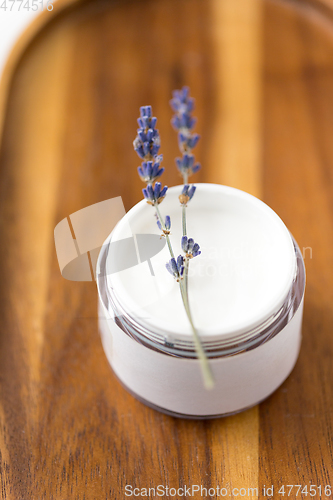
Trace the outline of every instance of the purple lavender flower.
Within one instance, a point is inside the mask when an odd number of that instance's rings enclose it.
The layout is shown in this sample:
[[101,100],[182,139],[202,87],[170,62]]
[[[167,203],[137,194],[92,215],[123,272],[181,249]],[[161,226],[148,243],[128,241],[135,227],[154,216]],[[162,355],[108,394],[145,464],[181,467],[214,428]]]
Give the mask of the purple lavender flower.
[[186,174],[189,175],[195,173],[199,170],[200,170],[201,166],[199,163],[194,164],[195,159],[193,154],[184,154],[182,158],[176,158],[176,164],[178,169],[182,175]]
[[161,223],[159,219],[157,219],[157,224],[160,230],[165,234],[169,234],[170,232],[171,225],[171,221],[170,216],[167,215],[165,218],[164,227],[165,228],[163,228]]
[[147,183],[152,183],[163,174],[164,170],[164,167],[160,168],[160,164],[157,160],[155,163],[152,161],[148,161],[142,163],[141,167],[138,167],[138,172],[141,179],[143,181]]
[[183,250],[186,255],[187,256],[185,257],[190,259],[197,256],[201,254],[200,248],[199,244],[194,242],[193,238],[188,238],[187,236],[183,236],[181,240],[181,245]]
[[[177,90],[173,91],[173,97],[170,101],[170,105],[176,114],[181,117],[186,116],[187,117],[183,120],[191,126],[187,127],[185,128],[192,128],[193,124],[190,122],[189,118],[191,118],[190,114],[194,109],[194,99],[189,96],[189,87],[184,86],[181,90]],[[183,127],[176,126],[174,127],[178,129]]]
[[181,151],[186,152],[190,152],[197,144],[200,138],[199,134],[193,134],[192,129],[196,123],[196,119],[192,117],[192,112],[194,109],[194,99],[189,96],[189,87],[184,87],[180,90],[175,90],[173,93],[173,97],[170,102],[170,104],[175,113],[171,121],[172,126],[178,131],[178,140]]
[[178,139],[179,143],[185,151],[188,151],[193,149],[197,144],[200,138],[200,134],[194,134],[188,135],[181,132],[178,135]]
[[140,109],[140,117],[138,120],[139,127],[140,127],[137,131],[137,136],[133,143],[134,148],[137,153],[139,157],[147,161],[152,160],[158,153],[160,146],[160,138],[158,130],[155,128],[157,120],[156,117],[152,117],[152,110],[151,106],[142,106]]
[[187,184],[183,186],[183,189],[181,195],[179,196],[179,200],[181,204],[186,206],[188,202],[192,199],[196,190],[196,188],[193,184],[191,187]]
[[166,267],[170,274],[172,274],[177,281],[178,282],[182,279],[184,271],[184,260],[183,256],[179,255],[177,259],[177,261],[173,258],[172,258],[166,263]]
[[142,190],[143,192],[144,197],[148,203],[152,205],[159,204],[162,202],[166,194],[168,187],[164,185],[163,189],[162,186],[160,182],[156,182],[154,187],[150,184],[146,185],[148,186]]
[[196,119],[191,117],[190,113],[184,112],[178,112],[178,114],[177,114],[172,118],[171,123],[176,130],[180,130],[185,129],[191,130],[194,126],[196,123]]

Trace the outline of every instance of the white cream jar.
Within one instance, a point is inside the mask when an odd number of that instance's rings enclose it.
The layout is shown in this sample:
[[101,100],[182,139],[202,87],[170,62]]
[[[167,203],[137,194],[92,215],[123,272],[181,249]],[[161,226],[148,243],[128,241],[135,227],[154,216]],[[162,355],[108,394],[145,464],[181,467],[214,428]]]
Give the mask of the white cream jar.
[[[143,201],[134,206],[117,225],[102,247],[97,264],[97,281],[99,293],[99,324],[105,353],[117,377],[131,393],[150,406],[173,415],[194,418],[206,418],[224,415],[240,411],[256,404],[271,394],[288,376],[297,360],[301,339],[301,328],[305,279],[304,263],[296,243],[279,217],[266,205],[255,197],[233,188],[211,184],[196,184],[197,190],[187,209],[188,235],[201,245],[202,254],[191,260],[189,278],[189,299],[195,325],[199,333],[215,378],[215,387],[211,390],[205,389],[189,323],[183,307],[178,285],[165,268],[169,255],[166,245],[147,261],[143,259],[137,244],[139,235],[160,235],[152,207]],[[171,216],[171,239],[176,255],[180,252],[181,226],[181,210],[178,199],[182,186],[170,188],[160,208],[162,214]],[[114,243],[132,240],[137,251],[139,264],[135,265],[132,254],[126,247]]]

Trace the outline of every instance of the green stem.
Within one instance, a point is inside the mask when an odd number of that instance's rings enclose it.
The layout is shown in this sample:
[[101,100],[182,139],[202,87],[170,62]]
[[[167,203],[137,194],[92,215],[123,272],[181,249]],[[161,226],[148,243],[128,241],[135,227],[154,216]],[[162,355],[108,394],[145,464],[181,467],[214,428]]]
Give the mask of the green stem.
[[189,303],[188,294],[188,276],[189,262],[189,258],[185,257],[185,262],[183,278],[184,279],[185,289],[186,294],[188,303]]
[[[204,382],[206,389],[212,389],[214,385],[214,379],[209,362],[205,353],[198,333],[194,325],[189,305],[188,294],[188,271],[189,259],[185,257],[185,264],[183,280],[179,282],[181,294],[185,310],[192,329],[197,356],[201,365]],[[154,205],[156,212],[158,218],[164,231],[167,231],[157,203]],[[170,255],[175,259],[175,258],[170,239],[168,234],[164,233],[165,235]],[[185,206],[183,206],[183,234],[186,235],[186,217]]]
[[[187,208],[186,204],[182,204],[182,228],[183,236],[187,236],[186,213],[186,208]],[[188,296],[188,281],[187,277],[188,273],[186,272],[186,275],[184,279],[185,281],[186,292]],[[186,183],[188,174],[184,172],[183,176],[184,186]],[[186,270],[186,266],[188,268],[189,261],[186,257],[185,268],[185,272]]]
[[[166,228],[157,203],[155,203],[154,206],[158,217],[161,224],[163,230],[166,231]],[[165,231],[164,233],[169,250],[171,257],[175,259],[175,258],[171,243],[169,236]]]
[[182,204],[182,226],[183,236],[185,236],[187,235],[186,218],[186,205]]
[[[189,258],[185,257],[185,265],[184,269],[183,282],[180,282],[180,287],[183,301],[186,312],[193,332],[193,334],[197,356],[200,362],[205,386],[207,389],[211,389],[214,385],[214,380],[211,368],[201,342],[200,337],[194,325],[189,305],[188,290],[188,278]],[[182,206],[182,228],[183,236],[187,236],[186,213],[186,209],[188,207],[184,204]],[[184,185],[188,183],[188,172],[183,173],[183,179]]]
[[180,280],[180,289],[183,302],[186,313],[192,329],[197,356],[201,365],[201,368],[206,389],[212,389],[214,386],[214,379],[212,371],[206,355],[202,345],[200,337],[194,325],[189,305],[187,290],[185,290],[185,284]]

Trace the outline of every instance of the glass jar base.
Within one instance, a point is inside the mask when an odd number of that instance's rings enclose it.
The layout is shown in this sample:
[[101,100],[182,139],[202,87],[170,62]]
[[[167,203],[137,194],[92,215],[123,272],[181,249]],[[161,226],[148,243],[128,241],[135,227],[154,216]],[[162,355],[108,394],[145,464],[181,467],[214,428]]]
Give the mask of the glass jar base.
[[270,395],[258,402],[241,409],[232,412],[220,414],[206,415],[192,415],[180,413],[170,410],[164,408],[156,405],[139,396],[121,381],[117,375],[112,371],[117,380],[124,389],[132,396],[138,401],[144,405],[165,415],[176,418],[188,420],[210,420],[224,418],[238,414],[246,411],[256,406],[264,401],[270,397]]

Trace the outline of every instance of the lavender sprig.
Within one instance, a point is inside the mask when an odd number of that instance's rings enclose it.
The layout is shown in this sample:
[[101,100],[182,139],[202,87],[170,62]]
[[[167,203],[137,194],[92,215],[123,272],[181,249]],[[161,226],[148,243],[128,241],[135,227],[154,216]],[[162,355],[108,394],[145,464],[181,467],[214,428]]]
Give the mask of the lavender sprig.
[[[187,239],[186,232],[181,243],[185,256],[179,255],[176,260],[169,236],[170,235],[171,221],[170,216],[166,216],[164,220],[158,207],[166,195],[168,187],[156,181],[164,172],[164,168],[159,168],[162,160],[162,155],[158,155],[160,144],[160,136],[156,127],[157,119],[152,116],[151,106],[144,106],[140,108],[139,128],[133,144],[138,156],[143,160],[142,164],[138,169],[139,176],[146,184],[143,193],[145,200],[154,207],[158,226],[166,240],[171,258],[165,266],[179,284],[184,307],[193,332],[196,351],[202,367],[206,387],[210,389],[213,385],[213,376],[205,353],[202,346],[200,338],[194,325],[189,305],[187,284],[188,264],[190,259],[200,254],[199,245],[191,239]],[[188,115],[184,115],[179,122],[182,126],[182,130],[179,135],[180,139],[184,144],[184,148],[189,148],[199,139],[187,134],[186,128],[194,125],[193,120]],[[189,172],[194,173],[199,167],[194,165],[192,155],[184,154],[178,168],[183,171],[186,179]],[[180,199],[183,209],[183,229],[186,204],[192,199],[196,188],[185,183]],[[185,221],[185,232],[186,230],[186,219]]]
[[201,167],[199,163],[195,163],[195,158],[191,151],[198,143],[200,135],[191,133],[196,121],[191,115],[194,108],[194,99],[189,96],[189,87],[184,87],[180,90],[173,91],[173,97],[170,102],[172,109],[176,112],[171,122],[173,126],[178,132],[178,140],[180,149],[183,154],[182,158],[176,158],[176,165],[183,178],[184,188],[179,198],[182,206],[182,216],[183,236],[187,236],[186,219],[186,210],[187,204],[193,197],[195,190],[195,186],[189,187],[188,180],[189,175],[196,173]]
[[191,153],[192,149],[196,146],[200,138],[199,134],[193,133],[192,130],[197,120],[191,116],[194,109],[194,99],[189,96],[189,87],[184,87],[180,90],[175,90],[173,93],[173,97],[170,102],[172,108],[175,113],[171,121],[172,125],[178,132],[178,141],[180,150],[183,155],[183,158],[176,158],[176,165],[183,177],[184,184],[188,184],[188,176],[198,171],[201,167],[199,163],[194,164],[195,158]]
[[175,90],[173,93],[173,97],[170,102],[170,104],[175,114],[171,122],[173,126],[178,132],[178,137],[180,148],[184,152],[193,149],[196,145],[200,137],[198,134],[194,134],[191,132],[197,120],[191,116],[194,109],[194,99],[189,96],[189,87],[184,87],[180,90]]
[[[194,155],[191,152],[198,142],[200,135],[191,133],[196,121],[192,116],[194,108],[194,99],[189,96],[189,87],[184,87],[180,90],[173,91],[173,97],[170,102],[172,109],[176,112],[171,121],[173,126],[178,132],[178,140],[180,149],[183,154],[182,158],[176,158],[176,164],[178,169],[182,175],[184,184],[182,192],[179,198],[182,208],[182,221],[183,237],[187,236],[186,213],[187,203],[193,198],[196,188],[192,184],[191,188],[188,183],[188,176],[197,172],[201,167],[199,163],[195,163]],[[185,273],[186,290],[187,294],[187,273]]]
[[[188,272],[190,259],[201,254],[200,247],[192,238],[188,238],[187,234],[186,213],[187,205],[194,195],[197,187],[188,185],[188,179],[190,175],[195,173],[201,168],[200,164],[195,162],[195,158],[191,150],[196,146],[200,138],[198,134],[191,132],[197,120],[191,116],[194,109],[194,99],[189,96],[189,87],[184,87],[180,90],[174,90],[170,104],[175,113],[171,121],[172,125],[178,132],[178,141],[180,150],[182,154],[182,158],[175,158],[176,165],[183,178],[183,190],[179,197],[182,209],[182,228],[183,236],[181,242],[182,249],[185,253],[184,263],[183,282],[184,303],[188,310],[188,315],[194,332],[195,331],[189,307],[188,288]],[[197,351],[200,352],[204,364],[206,362],[206,386],[211,387],[214,385],[213,376],[199,338],[196,333],[194,337],[197,344]]]
[[158,152],[160,147],[160,138],[158,130],[155,128],[157,120],[156,117],[152,117],[152,110],[151,106],[142,106],[140,109],[140,116],[138,120],[139,128],[137,131],[137,136],[133,143],[134,148],[140,158],[144,159],[147,161],[152,160],[155,158],[155,162],[161,160],[161,158],[156,158]]

